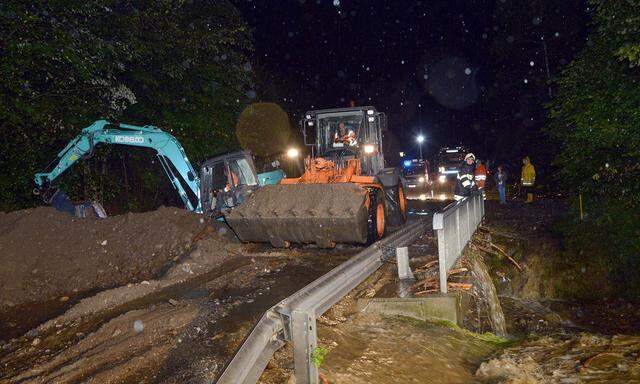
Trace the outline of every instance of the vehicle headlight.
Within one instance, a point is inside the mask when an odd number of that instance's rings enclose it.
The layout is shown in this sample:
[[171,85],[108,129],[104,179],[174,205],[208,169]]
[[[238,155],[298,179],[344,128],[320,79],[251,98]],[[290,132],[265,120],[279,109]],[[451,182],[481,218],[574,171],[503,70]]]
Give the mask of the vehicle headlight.
[[444,173],[445,171],[445,167],[439,167],[439,173]]
[[298,157],[299,155],[299,150],[296,148],[289,148],[287,151],[287,157],[293,159]]
[[375,151],[375,146],[371,144],[367,144],[363,146],[363,150],[365,154],[373,154]]
[[425,182],[425,178],[423,177],[419,177],[418,181],[419,183],[423,183]]
[[438,178],[439,183],[441,183],[441,184],[446,182],[446,176],[444,175],[440,175]]
[[420,194],[419,197],[419,199],[423,201],[427,200],[427,198],[426,194]]

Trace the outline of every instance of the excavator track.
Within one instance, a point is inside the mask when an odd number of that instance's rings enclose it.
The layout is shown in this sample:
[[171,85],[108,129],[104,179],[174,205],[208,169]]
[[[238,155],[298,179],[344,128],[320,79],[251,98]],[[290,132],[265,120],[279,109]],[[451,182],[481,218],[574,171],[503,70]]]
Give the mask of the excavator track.
[[287,247],[291,243],[314,243],[321,247],[331,247],[338,243],[367,243],[369,190],[354,183],[335,183],[333,184],[306,184],[268,185],[252,193],[242,205],[232,210],[225,218],[227,222],[241,240],[247,242],[268,242],[277,247]]

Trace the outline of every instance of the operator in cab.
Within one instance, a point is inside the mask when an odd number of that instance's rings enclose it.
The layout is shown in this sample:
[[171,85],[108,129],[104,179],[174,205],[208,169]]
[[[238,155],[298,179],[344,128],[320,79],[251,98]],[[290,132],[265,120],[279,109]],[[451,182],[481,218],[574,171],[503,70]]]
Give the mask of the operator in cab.
[[354,130],[346,127],[344,121],[340,121],[337,129],[334,136],[334,144],[341,143],[347,146],[357,146],[357,138]]

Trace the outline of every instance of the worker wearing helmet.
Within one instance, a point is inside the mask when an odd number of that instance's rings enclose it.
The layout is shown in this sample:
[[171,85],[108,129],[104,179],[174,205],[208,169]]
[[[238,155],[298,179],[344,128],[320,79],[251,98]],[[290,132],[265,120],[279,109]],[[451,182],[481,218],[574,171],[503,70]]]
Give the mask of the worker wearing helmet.
[[468,153],[465,157],[463,162],[460,167],[458,172],[456,185],[454,199],[459,200],[470,195],[476,187],[474,175],[475,171],[475,155],[472,153]]
[[525,156],[523,159],[523,165],[521,173],[521,183],[524,190],[527,196],[525,203],[529,203],[533,202],[533,189],[535,182],[536,174],[535,169],[531,162],[529,157]]

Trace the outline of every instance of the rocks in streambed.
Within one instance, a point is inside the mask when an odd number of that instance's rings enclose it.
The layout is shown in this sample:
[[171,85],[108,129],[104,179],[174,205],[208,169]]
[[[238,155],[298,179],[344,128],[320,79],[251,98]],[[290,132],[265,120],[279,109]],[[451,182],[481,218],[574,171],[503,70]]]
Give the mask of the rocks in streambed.
[[477,377],[485,382],[510,384],[523,383],[580,383],[589,381],[596,382],[615,382],[619,383],[636,382],[640,379],[640,336],[628,336],[624,335],[606,336],[584,333],[580,334],[563,334],[547,336],[523,342],[516,346],[505,349],[499,356],[481,364],[476,373]]

